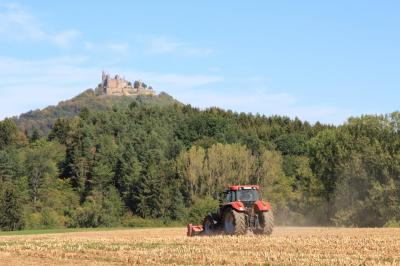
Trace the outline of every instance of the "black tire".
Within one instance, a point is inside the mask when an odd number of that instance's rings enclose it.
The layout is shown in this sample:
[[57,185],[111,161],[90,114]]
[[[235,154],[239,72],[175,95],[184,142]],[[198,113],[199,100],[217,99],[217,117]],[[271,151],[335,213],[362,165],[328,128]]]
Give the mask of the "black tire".
[[224,233],[228,235],[242,235],[246,234],[246,227],[245,214],[243,213],[238,212],[232,209],[229,209],[224,213],[223,222]]
[[265,212],[260,212],[258,216],[259,218],[259,222],[261,229],[258,229],[253,232],[256,234],[272,235],[274,224],[274,220],[273,213],[272,211],[269,211]]
[[204,218],[203,225],[203,234],[206,235],[211,235],[215,234],[214,222],[212,218],[213,217],[207,216]]

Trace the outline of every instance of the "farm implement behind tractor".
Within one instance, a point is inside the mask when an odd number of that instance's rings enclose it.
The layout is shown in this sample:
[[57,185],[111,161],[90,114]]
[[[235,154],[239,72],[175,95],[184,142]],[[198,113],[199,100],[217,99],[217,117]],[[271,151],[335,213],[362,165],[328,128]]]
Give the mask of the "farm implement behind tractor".
[[224,200],[220,205],[216,212],[207,214],[203,221],[202,225],[195,225],[189,224],[187,234],[189,236],[222,234],[231,235],[243,235],[250,231],[256,234],[262,234],[269,235],[272,233],[274,224],[273,219],[273,214],[269,203],[262,200],[259,192],[261,188],[257,185],[235,185],[230,187],[224,194],[225,195]]

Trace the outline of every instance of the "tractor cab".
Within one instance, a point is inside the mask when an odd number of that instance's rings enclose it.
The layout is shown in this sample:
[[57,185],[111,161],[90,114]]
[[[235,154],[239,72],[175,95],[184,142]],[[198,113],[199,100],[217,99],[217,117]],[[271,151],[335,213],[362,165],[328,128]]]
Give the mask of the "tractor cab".
[[220,208],[212,215],[217,216],[222,216],[225,211],[226,207],[235,206],[239,208],[243,207],[243,211],[246,208],[251,208],[254,204],[256,202],[261,200],[261,196],[259,192],[259,186],[255,185],[250,185],[244,186],[239,185],[235,186],[231,186],[225,191],[219,194],[218,198],[220,203],[219,206]]
[[228,203],[239,201],[244,203],[251,202],[253,203],[261,199],[261,197],[259,193],[259,186],[231,186],[225,193],[226,197],[225,198],[225,202]]

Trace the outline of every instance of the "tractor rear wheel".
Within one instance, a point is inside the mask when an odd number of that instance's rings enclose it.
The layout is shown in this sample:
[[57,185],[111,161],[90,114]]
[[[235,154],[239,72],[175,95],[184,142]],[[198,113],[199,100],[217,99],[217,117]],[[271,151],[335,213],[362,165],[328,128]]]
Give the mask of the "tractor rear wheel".
[[246,232],[246,227],[245,214],[243,213],[238,212],[232,209],[228,209],[225,213],[223,219],[223,226],[225,234],[230,235],[244,235]]
[[273,230],[274,224],[274,219],[272,211],[269,211],[265,212],[260,212],[258,216],[259,218],[259,223],[261,228],[254,231],[255,234],[260,234],[271,235]]

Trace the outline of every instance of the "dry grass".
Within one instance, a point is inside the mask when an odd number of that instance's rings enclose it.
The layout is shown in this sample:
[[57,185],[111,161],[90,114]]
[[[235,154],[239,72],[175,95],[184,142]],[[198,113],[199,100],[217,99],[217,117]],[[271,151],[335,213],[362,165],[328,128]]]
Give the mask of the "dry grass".
[[129,264],[152,265],[235,265],[345,265],[360,265],[395,264],[400,265],[400,229],[346,229],[324,228],[295,228],[277,228],[271,237],[255,236],[230,237],[226,236],[187,238],[185,234],[185,228],[146,229],[94,232],[82,232],[58,234],[20,236],[6,236],[0,237],[0,265],[125,265]]

